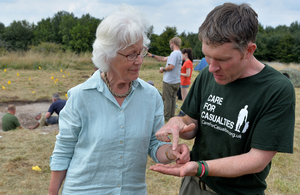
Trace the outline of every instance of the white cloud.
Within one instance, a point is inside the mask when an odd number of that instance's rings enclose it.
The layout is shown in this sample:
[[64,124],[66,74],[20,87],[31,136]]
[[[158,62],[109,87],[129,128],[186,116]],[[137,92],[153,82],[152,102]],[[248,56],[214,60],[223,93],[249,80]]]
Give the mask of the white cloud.
[[[76,17],[80,17],[84,14],[88,13],[93,17],[101,19],[112,12],[117,10],[120,4],[124,2],[120,0],[51,0],[0,0],[0,22],[4,23],[7,26],[14,21],[26,20],[31,23],[36,23],[49,17],[51,18],[59,11],[66,11],[70,13],[72,12]],[[151,25],[153,25],[155,34],[161,34],[166,26],[177,27],[177,32],[182,33],[183,31],[197,33],[199,27],[204,20],[207,14],[216,6],[224,3],[226,1],[218,0],[205,1],[181,0],[159,0],[145,1],[127,0],[126,3],[142,10],[149,20]],[[300,5],[299,0],[272,0],[250,0],[247,1],[258,14],[259,21],[264,27],[269,26],[275,27],[279,25],[285,25],[289,26],[292,22],[299,20],[300,16]],[[230,2],[239,3],[243,2],[239,0],[233,0]]]

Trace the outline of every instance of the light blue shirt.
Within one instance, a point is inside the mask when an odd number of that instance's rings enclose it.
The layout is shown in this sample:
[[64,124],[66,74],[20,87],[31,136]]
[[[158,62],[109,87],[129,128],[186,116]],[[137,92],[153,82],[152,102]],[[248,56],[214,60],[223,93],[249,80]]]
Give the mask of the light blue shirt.
[[59,122],[59,132],[51,160],[50,165],[52,171],[60,171],[68,169],[63,189],[63,194],[137,194],[147,194],[145,179],[145,173],[147,161],[147,153],[154,161],[158,162],[156,155],[157,150],[161,145],[166,144],[157,140],[155,136],[156,131],[162,127],[164,123],[162,98],[156,89],[141,79],[134,80],[131,93],[126,97],[121,108],[101,78],[98,70],[94,75],[85,82],[69,90],[68,95],[69,98],[64,108],[60,113]]
[[169,66],[171,63],[174,67],[172,70],[164,72],[163,79],[164,82],[170,84],[177,84],[181,82],[180,74],[181,72],[182,58],[182,54],[180,50],[176,50],[172,52],[168,58],[167,62],[165,67]]

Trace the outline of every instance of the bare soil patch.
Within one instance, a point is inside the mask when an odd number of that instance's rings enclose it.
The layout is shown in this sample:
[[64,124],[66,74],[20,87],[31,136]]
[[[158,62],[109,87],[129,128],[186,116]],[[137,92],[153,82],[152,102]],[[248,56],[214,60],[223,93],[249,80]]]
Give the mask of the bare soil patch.
[[[11,104],[14,104],[16,107],[16,113],[15,115],[18,119],[22,127],[27,129],[31,126],[34,126],[37,122],[37,121],[34,117],[37,113],[41,112],[42,113],[47,112],[51,104],[51,102],[36,102],[32,103],[24,102],[15,102]],[[39,127],[35,130],[49,131],[58,130],[58,125],[50,125],[48,126],[43,127]],[[3,103],[5,104],[0,104],[0,119],[2,119],[3,115],[7,112],[7,108],[10,103]],[[0,120],[0,131],[2,131],[2,120]]]

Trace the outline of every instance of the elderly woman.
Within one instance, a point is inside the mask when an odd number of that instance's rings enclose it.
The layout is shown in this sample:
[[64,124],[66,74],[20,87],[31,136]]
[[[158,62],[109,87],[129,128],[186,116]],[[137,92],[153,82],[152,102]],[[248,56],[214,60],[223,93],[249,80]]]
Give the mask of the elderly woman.
[[147,161],[147,153],[156,162],[167,163],[177,159],[176,163],[184,163],[189,161],[189,151],[187,146],[183,144],[177,149],[173,150],[172,145],[157,140],[155,134],[164,124],[162,99],[157,90],[146,82],[138,78],[143,58],[147,53],[146,47],[149,41],[146,35],[147,27],[146,21],[141,14],[129,6],[123,5],[120,11],[110,15],[102,21],[97,30],[96,37],[93,47],[93,61],[103,73],[98,70],[85,82],[69,90],[68,94],[69,98],[66,105],[60,114],[59,123],[60,132],[58,134],[50,164],[52,170],[49,190],[49,194],[57,194],[64,179],[65,180],[62,194],[147,194],[145,179],[145,172]]

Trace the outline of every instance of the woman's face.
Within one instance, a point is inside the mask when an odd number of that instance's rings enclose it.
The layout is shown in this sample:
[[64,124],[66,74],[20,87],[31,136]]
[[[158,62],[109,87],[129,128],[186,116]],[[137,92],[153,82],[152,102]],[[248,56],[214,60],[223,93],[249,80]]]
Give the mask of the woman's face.
[[182,53],[182,60],[186,60],[187,58],[187,53]]
[[[119,54],[117,54],[115,58],[111,61],[110,65],[110,69],[108,70],[109,74],[113,74],[116,79],[121,80],[121,82],[130,82],[137,79],[139,75],[139,73],[143,60],[143,58],[139,55],[138,56],[135,60],[131,61],[128,60],[127,57],[123,56],[123,55],[135,54],[140,54],[143,50],[143,40],[139,41],[133,45],[126,48],[127,49],[117,51]],[[124,54],[122,55],[120,55],[120,54]]]

